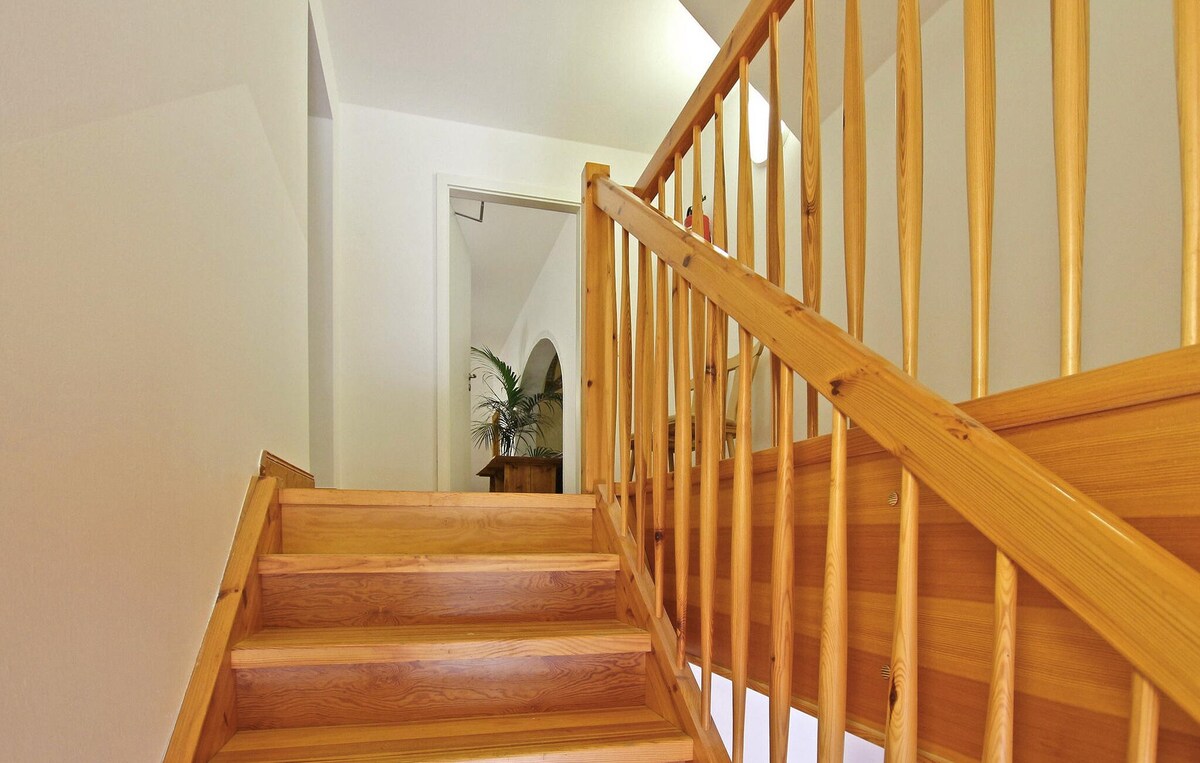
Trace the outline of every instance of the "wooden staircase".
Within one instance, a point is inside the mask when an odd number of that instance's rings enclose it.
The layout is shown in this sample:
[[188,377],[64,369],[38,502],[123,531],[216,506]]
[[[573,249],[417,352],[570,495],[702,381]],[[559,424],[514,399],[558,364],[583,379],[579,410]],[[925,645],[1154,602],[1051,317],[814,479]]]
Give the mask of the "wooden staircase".
[[[683,761],[713,759],[697,753],[680,714],[688,714],[677,680],[688,673],[661,670],[651,632],[637,615],[650,609],[627,604],[639,591],[619,547],[594,496],[452,494],[265,488],[260,479],[259,493],[270,496],[241,593],[240,621],[230,631],[214,688],[202,720],[187,718],[187,699],[166,760],[259,761]],[[193,750],[180,741],[189,725],[202,726]],[[238,537],[255,526],[252,495]],[[229,567],[236,567],[237,540]]]

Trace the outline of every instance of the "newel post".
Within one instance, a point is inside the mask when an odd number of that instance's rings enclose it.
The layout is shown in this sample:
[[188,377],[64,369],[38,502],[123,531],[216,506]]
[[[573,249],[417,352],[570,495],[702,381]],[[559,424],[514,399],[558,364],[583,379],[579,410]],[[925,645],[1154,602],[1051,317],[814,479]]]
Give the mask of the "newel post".
[[605,297],[613,278],[612,239],[612,221],[595,203],[594,178],[609,176],[610,166],[587,162],[582,173],[581,234],[582,248],[583,307],[581,405],[582,455],[581,491],[592,492],[603,474],[605,443],[607,434],[605,426],[607,363],[606,338],[611,332],[606,325],[607,316]]

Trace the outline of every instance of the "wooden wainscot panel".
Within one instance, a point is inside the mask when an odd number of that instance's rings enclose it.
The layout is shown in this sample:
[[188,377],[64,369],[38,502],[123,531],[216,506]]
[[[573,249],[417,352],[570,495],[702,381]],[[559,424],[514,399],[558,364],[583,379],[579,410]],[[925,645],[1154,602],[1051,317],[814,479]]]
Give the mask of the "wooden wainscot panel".
[[[1194,567],[1200,568],[1200,374],[1179,371],[1197,356],[1180,351],[974,401],[961,406],[1012,443]],[[978,760],[982,751],[991,656],[995,547],[929,489],[923,493],[919,558],[919,721],[922,755],[930,759]],[[1014,760],[1123,760],[1128,730],[1131,666],[1027,574],[1021,573],[1017,624]],[[897,560],[899,463],[858,431],[851,430],[848,467],[849,641],[847,723],[851,731],[875,742],[881,741],[888,683],[882,672],[889,661]],[[793,706],[815,714],[829,472],[829,440],[823,437],[795,444],[795,621]],[[761,690],[770,674],[770,561],[775,454],[766,450],[756,454],[752,526],[751,683]],[[732,464],[722,462],[717,567],[715,664],[727,674],[730,664],[730,541]],[[1159,752],[1161,761],[1200,760],[1200,725],[1164,697]],[[698,609],[689,612],[691,652],[698,648]],[[692,530],[690,571],[699,570],[697,530]],[[666,559],[673,559],[673,527],[666,532]],[[693,491],[692,528],[698,528],[699,502]],[[668,566],[667,592],[674,592],[673,565]]]

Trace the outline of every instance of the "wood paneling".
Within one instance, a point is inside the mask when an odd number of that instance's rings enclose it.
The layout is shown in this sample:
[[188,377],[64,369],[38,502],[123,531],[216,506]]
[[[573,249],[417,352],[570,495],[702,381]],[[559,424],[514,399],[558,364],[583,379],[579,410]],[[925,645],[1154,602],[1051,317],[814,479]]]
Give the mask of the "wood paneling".
[[[1122,517],[1191,566],[1200,568],[1200,506],[1194,492],[1200,481],[1200,442],[1200,394],[1150,403],[1005,429],[1002,436]],[[978,759],[982,752],[992,654],[995,547],[931,490],[923,493],[919,550],[918,621],[921,700],[918,720],[922,752],[954,760]],[[1027,761],[1072,759],[1123,760],[1126,751],[1132,668],[1114,649],[1023,571],[1015,651],[1014,760]],[[850,456],[847,471],[849,645],[847,714],[850,731],[879,739],[889,685],[879,671],[889,660],[896,572],[898,512],[887,499],[899,487],[899,464],[888,455],[868,450]],[[811,711],[815,709],[827,510],[828,460],[799,458],[795,469],[796,623],[793,705]],[[770,549],[775,476],[768,453],[759,453],[763,468],[756,470],[753,510],[750,685],[764,688],[769,674]],[[729,669],[731,479],[723,475],[719,528],[714,659],[719,669]],[[1200,757],[1200,727],[1172,702],[1162,700],[1159,760],[1194,760]],[[999,420],[1020,420],[1015,414],[996,412]],[[1088,387],[1086,377],[1067,380]]]
[[642,653],[572,657],[503,658],[462,661],[438,661],[237,670],[238,715],[240,727],[249,729],[391,722],[400,717],[412,720],[465,717],[501,713],[520,713],[634,706],[645,703],[645,688]]

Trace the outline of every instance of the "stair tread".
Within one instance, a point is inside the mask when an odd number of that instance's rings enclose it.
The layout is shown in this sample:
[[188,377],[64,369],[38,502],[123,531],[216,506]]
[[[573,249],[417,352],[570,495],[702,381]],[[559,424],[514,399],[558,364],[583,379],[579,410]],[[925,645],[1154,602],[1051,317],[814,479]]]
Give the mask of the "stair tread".
[[212,761],[216,763],[302,763],[310,761],[422,761],[481,760],[625,763],[690,760],[693,752],[692,740],[649,708],[640,707],[514,715],[503,715],[390,724],[297,728],[237,732]]
[[614,620],[593,621],[482,624],[460,623],[395,626],[301,628],[266,628],[241,641],[232,651],[232,667],[236,669],[439,660],[610,654],[645,652],[650,648],[649,634],[643,630]]
[[456,507],[529,508],[591,509],[595,507],[595,497],[590,494],[504,493],[401,491],[371,490],[352,490],[325,488],[291,488],[280,490],[280,505],[330,506],[384,506]]
[[309,574],[371,574],[501,572],[563,572],[616,571],[619,565],[616,554],[584,553],[513,553],[509,554],[272,554],[260,556],[258,560],[258,573],[266,575]]

